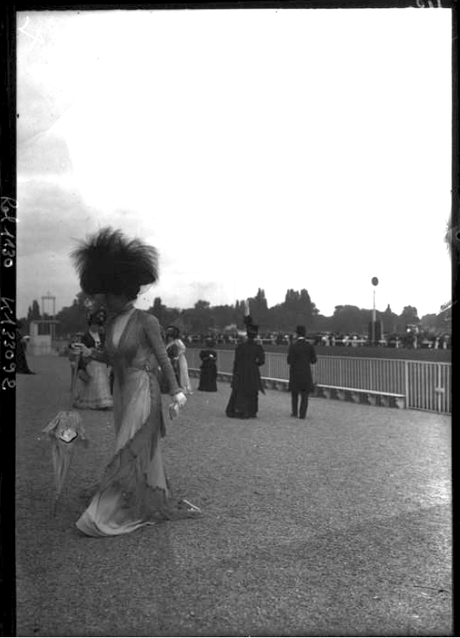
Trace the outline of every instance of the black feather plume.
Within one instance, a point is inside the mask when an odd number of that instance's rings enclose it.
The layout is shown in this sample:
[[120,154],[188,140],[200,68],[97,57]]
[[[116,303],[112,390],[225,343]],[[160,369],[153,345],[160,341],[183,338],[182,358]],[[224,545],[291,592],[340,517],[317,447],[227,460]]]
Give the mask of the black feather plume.
[[120,231],[107,226],[80,243],[79,247],[70,254],[80,279],[81,288],[87,294],[92,295],[100,293],[127,294],[133,299],[138,293],[140,286],[154,283],[158,278],[158,253],[154,247],[144,244],[138,239],[129,239]]

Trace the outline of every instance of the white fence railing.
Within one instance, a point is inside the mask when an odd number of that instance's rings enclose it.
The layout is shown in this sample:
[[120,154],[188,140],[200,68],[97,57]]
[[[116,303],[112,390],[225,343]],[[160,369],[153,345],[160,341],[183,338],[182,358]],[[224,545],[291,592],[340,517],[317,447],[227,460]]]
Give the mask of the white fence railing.
[[[451,363],[445,363],[396,359],[326,356],[318,356],[318,363],[313,368],[316,381],[322,384],[347,388],[403,394],[406,398],[406,408],[425,410],[448,414],[451,414]],[[287,380],[289,376],[286,354],[265,352],[266,362],[261,368],[262,377]],[[217,350],[217,364],[219,372],[233,372],[234,350]],[[198,368],[200,364],[199,349],[187,348],[187,359],[190,367]]]

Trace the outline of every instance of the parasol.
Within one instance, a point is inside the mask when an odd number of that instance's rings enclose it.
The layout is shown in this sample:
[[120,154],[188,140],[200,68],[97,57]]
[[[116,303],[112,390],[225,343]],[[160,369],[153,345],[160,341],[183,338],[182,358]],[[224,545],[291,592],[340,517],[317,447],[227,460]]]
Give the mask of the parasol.
[[84,425],[80,414],[76,411],[71,409],[73,404],[74,398],[79,359],[81,355],[79,354],[74,368],[72,372],[72,380],[69,409],[60,411],[52,421],[44,428],[43,432],[47,434],[52,444],[52,458],[54,471],[55,485],[55,494],[53,510],[55,516],[58,500],[60,495],[77,445],[87,446],[87,442]]

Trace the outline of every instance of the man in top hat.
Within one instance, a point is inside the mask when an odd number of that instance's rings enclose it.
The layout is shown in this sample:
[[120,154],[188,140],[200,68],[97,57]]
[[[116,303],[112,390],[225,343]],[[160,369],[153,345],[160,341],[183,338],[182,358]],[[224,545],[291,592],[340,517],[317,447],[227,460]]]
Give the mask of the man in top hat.
[[[311,391],[313,383],[310,364],[315,364],[317,360],[314,347],[305,340],[306,330],[305,326],[299,325],[296,329],[297,340],[289,346],[287,362],[290,367],[289,385],[289,389],[291,393],[292,407],[292,411],[291,416],[305,420],[308,406],[308,395]],[[300,395],[300,408],[298,406]]]
[[236,349],[234,362],[232,384],[232,392],[226,410],[226,416],[233,418],[240,418],[247,419],[256,417],[258,410],[258,394],[259,390],[264,393],[260,375],[260,366],[264,364],[265,360],[265,355],[264,350],[261,345],[254,341],[258,333],[258,326],[253,323],[250,314],[244,320],[246,325],[247,339],[244,343],[239,344]]

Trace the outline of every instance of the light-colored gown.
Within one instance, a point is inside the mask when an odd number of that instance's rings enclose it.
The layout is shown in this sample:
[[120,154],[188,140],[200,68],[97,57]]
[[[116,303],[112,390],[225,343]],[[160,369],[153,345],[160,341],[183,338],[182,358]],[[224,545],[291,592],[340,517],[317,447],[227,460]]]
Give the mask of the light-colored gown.
[[188,365],[185,353],[186,353],[186,347],[181,339],[175,339],[174,342],[177,346],[178,350],[178,360],[179,370],[180,384],[183,390],[188,394],[193,394],[192,388],[189,376],[188,369]]
[[161,457],[160,439],[165,433],[160,390],[157,376],[159,365],[167,378],[172,395],[180,390],[161,338],[158,320],[147,312],[132,308],[108,324],[106,338],[106,356],[114,371],[113,412],[116,440],[115,454],[106,469],[98,490],[89,505],[76,524],[81,533],[91,536],[111,536],[131,532],[142,526],[162,520],[196,516],[199,512],[188,503],[173,498],[170,492]]
[[[73,406],[78,409],[107,409],[112,407],[112,400],[109,379],[109,370],[105,362],[93,360],[86,361],[85,370],[88,378],[85,382],[77,377],[75,392],[75,397]],[[99,335],[89,332],[86,336],[86,346],[90,341],[98,350],[102,349],[102,343]]]

